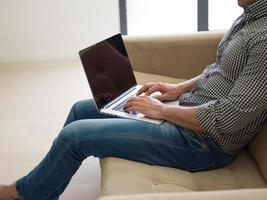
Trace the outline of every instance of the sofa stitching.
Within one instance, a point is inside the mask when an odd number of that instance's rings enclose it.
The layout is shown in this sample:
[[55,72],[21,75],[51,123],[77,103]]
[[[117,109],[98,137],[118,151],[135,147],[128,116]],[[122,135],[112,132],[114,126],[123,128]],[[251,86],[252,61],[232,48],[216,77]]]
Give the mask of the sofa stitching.
[[165,183],[160,182],[156,175],[155,171],[155,167],[153,166],[151,166],[152,181],[153,185],[175,185],[180,187],[185,188],[191,191],[193,191],[192,188],[190,188],[186,186],[179,184],[171,182],[163,182]]

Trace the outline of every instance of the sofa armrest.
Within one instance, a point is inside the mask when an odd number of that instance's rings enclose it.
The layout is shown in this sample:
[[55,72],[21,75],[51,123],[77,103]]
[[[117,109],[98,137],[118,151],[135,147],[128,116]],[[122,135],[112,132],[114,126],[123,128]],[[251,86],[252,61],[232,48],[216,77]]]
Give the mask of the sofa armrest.
[[216,52],[218,44],[224,34],[223,32],[200,32],[202,33],[188,34],[184,34],[169,36],[124,36],[124,41],[134,70],[149,73],[169,76],[177,78],[182,78],[187,79],[200,74],[205,66],[214,62],[216,57]]
[[173,193],[162,193],[131,195],[113,196],[103,197],[98,200],[215,200],[213,199],[220,200],[266,200],[267,198],[267,189],[243,189],[241,190],[227,190],[221,191],[195,192]]

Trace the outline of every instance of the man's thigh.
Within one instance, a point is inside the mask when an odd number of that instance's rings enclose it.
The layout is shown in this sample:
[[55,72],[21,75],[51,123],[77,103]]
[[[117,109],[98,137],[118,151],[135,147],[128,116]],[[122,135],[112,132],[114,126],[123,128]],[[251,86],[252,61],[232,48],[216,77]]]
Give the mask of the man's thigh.
[[159,165],[179,168],[192,171],[214,168],[214,162],[205,143],[204,139],[196,135],[189,130],[175,126],[175,125],[166,122],[159,125],[135,120],[114,118],[115,119],[105,119],[83,120],[76,121],[63,128],[68,129],[61,133],[65,137],[71,138],[71,143],[76,144],[76,146],[81,155],[85,158],[91,155],[102,158],[107,157],[116,157],[145,163],[155,165]]
[[86,100],[81,100],[77,102],[72,106],[64,125],[65,126],[72,122],[83,119],[92,119],[107,118],[111,118],[111,116],[104,114],[100,113],[97,109],[95,103],[93,99],[84,99]]

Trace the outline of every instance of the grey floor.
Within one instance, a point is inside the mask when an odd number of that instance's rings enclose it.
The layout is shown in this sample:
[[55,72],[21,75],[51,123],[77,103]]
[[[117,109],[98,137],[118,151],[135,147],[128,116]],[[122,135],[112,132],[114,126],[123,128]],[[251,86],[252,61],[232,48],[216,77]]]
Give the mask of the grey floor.
[[[0,126],[0,183],[9,183],[28,173],[42,158],[50,148],[52,142],[62,127],[66,117],[72,104],[81,99],[89,98],[91,95],[88,90],[88,86],[79,61],[72,61],[70,62],[41,62],[29,63],[7,64],[0,64]],[[74,176],[70,184],[60,199],[69,200],[77,199],[82,200],[94,200],[99,196],[100,188],[100,169],[98,159],[94,158],[88,158]]]

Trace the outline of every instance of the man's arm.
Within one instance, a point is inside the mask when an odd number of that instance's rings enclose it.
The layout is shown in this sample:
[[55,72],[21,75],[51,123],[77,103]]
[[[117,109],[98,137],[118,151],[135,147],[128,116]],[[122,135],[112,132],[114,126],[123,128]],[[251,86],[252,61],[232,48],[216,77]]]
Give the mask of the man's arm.
[[[146,96],[138,96],[130,100],[125,106],[125,110],[128,112],[133,111],[137,111],[149,117],[157,119],[162,119],[173,123],[182,127],[183,127],[200,132],[206,132],[200,125],[196,116],[196,107],[168,106],[159,101],[178,99],[177,98],[181,95],[191,91],[196,81],[204,75],[202,74],[191,79],[181,83],[176,84],[156,83],[149,83],[145,85],[139,90],[138,95],[142,93],[146,93]],[[163,94],[156,97],[156,99],[147,96],[157,91],[159,91]]]
[[183,127],[200,132],[205,132],[205,131],[200,125],[198,120],[196,116],[196,107],[169,106],[165,104],[154,98],[147,96],[137,96],[126,103],[125,107],[125,111],[127,112],[136,111],[142,113],[147,116],[156,119],[162,119],[173,123],[182,127]]
[[225,134],[230,134],[243,129],[249,124],[254,121],[266,111],[267,103],[267,58],[267,40],[265,35],[253,40],[253,42],[250,47],[247,63],[240,74],[233,87],[227,96],[221,98],[196,107],[164,107],[161,113],[162,118],[178,125],[184,127],[197,131],[202,132]]
[[174,123],[177,125],[201,132],[217,133],[222,134],[230,134],[243,129],[248,126],[248,124],[254,121],[266,111],[267,103],[267,54],[267,39],[262,36],[262,37],[255,39],[250,49],[247,63],[243,70],[240,74],[233,87],[227,96],[209,102],[196,107],[166,107],[162,102],[151,99],[144,101],[140,101],[136,104],[135,100],[129,107],[128,110],[140,112],[149,117],[166,120]]
[[[175,100],[185,93],[190,92],[193,88],[197,80],[205,75],[205,74],[210,68],[214,66],[214,64],[211,65],[207,66],[201,74],[195,77],[183,82],[175,84],[160,83],[148,83],[143,86],[139,90],[137,94],[138,95],[145,93],[146,96],[138,96],[128,101],[125,107],[125,111],[129,112],[132,111],[136,111],[142,113],[147,116],[152,118],[165,120],[186,128],[200,132],[207,132],[200,124],[196,115],[197,108],[195,107],[172,106],[168,106],[159,101]],[[155,97],[155,99],[148,96],[153,93],[158,91],[161,92],[161,95]]]
[[155,92],[161,92],[161,95],[160,95],[156,97],[155,98],[161,101],[175,100],[181,96],[181,95],[190,91],[191,91],[195,83],[199,78],[203,76],[203,74],[200,75],[184,82],[175,84],[161,83],[163,82],[155,83],[148,83],[141,87],[137,94],[138,95],[145,93],[145,95],[149,95]]
[[179,126],[199,132],[206,132],[206,130],[202,127],[201,126],[197,118],[196,113],[196,109],[195,107],[171,106],[167,106],[165,104],[161,110],[161,117],[162,119],[173,123]]
[[191,91],[195,83],[199,78],[203,77],[203,74],[201,74],[191,79],[184,82],[180,83],[182,88],[183,93],[186,93]]
[[[161,119],[171,122],[182,127],[184,127],[195,131],[202,132],[206,132],[204,128],[202,128],[197,118],[196,113],[196,108],[194,107],[172,106],[168,106],[164,105],[161,110]],[[177,87],[180,87],[182,92],[180,93],[186,93],[191,91],[196,81],[204,75],[200,73],[200,75],[179,84],[177,84]]]

